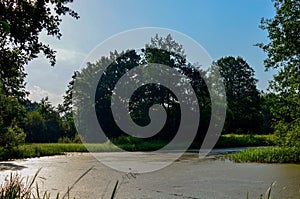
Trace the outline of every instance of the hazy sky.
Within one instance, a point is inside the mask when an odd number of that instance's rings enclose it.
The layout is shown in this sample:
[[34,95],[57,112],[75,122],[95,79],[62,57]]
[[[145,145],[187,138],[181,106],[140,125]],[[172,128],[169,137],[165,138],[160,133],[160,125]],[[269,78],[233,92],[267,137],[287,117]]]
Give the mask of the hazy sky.
[[191,0],[187,1],[181,0],[101,0],[76,0],[69,6],[79,13],[80,19],[76,20],[68,16],[64,17],[61,29],[63,36],[60,41],[41,34],[41,41],[48,43],[57,51],[57,63],[55,67],[51,67],[47,60],[42,57],[33,61],[26,67],[27,77],[27,89],[31,92],[30,99],[39,101],[42,97],[49,96],[50,101],[55,105],[62,102],[62,97],[74,71],[79,69],[85,58],[93,48],[103,41],[117,33],[136,28],[149,27],[157,27],[173,29],[187,35],[195,40],[204,47],[213,59],[216,60],[224,56],[241,56],[254,68],[256,77],[259,80],[258,85],[259,90],[264,90],[267,86],[269,81],[272,77],[272,72],[264,72],[263,61],[267,54],[253,44],[260,42],[268,42],[266,31],[259,30],[260,19],[263,17],[270,18],[275,15],[272,0]]

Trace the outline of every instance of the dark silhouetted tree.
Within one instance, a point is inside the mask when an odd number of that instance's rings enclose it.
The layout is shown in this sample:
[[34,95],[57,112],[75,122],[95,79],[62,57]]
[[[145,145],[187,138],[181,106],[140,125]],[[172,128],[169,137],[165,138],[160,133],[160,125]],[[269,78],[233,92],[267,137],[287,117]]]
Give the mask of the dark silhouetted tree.
[[254,77],[254,70],[250,67],[248,63],[240,57],[235,58],[230,56],[228,57],[224,57],[213,63],[212,70],[219,70],[220,74],[223,79],[226,91],[227,105],[227,112],[225,124],[224,132],[229,133],[259,133],[261,129],[262,120],[260,98],[261,100],[260,94],[256,86],[257,81]]

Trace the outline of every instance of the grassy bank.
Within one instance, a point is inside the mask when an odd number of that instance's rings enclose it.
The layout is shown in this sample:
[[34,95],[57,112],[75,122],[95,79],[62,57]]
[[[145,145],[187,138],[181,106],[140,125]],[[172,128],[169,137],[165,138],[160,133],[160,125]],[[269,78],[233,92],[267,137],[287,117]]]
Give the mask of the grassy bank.
[[227,135],[222,135],[218,141],[215,147],[216,148],[243,147],[263,146],[273,146],[274,144],[274,136],[272,135],[247,135],[229,134],[225,134]]
[[[65,153],[68,152],[88,152],[87,148],[83,144],[63,143],[35,143],[31,144],[26,144],[16,147],[8,154],[2,153],[2,155],[0,150],[0,160],[14,159],[23,158],[39,157],[44,156],[60,155]],[[102,152],[115,151],[119,149],[117,148],[112,145],[107,143],[102,143],[104,144],[88,144],[89,151]]]
[[236,162],[248,162],[269,163],[300,163],[300,148],[298,147],[265,147],[267,148],[247,149],[240,152],[229,155],[229,159],[230,159]]
[[[67,143],[50,143],[40,144],[36,143],[32,144],[26,144],[18,146],[8,153],[0,149],[0,160],[14,159],[19,158],[25,158],[45,156],[58,155],[62,154],[66,152],[87,152],[88,150],[94,152],[107,152],[116,151],[120,150],[109,142],[101,144],[88,144],[87,143],[87,148],[83,144]],[[216,145],[216,148],[238,147],[253,146],[268,146],[273,144],[273,137],[270,135],[239,135],[229,134],[227,135],[222,135]],[[142,139],[125,137],[122,137],[115,140],[114,141],[119,147],[125,150],[130,151],[152,151],[161,148],[167,144],[169,144],[163,141],[153,141],[143,142]],[[174,146],[174,148],[180,148],[180,146]],[[195,148],[192,144],[192,148]]]

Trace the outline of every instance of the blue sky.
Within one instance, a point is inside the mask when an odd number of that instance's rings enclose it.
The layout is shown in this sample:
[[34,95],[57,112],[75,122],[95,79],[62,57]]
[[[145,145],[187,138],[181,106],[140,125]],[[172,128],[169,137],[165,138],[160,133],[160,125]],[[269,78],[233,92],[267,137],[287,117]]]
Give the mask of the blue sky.
[[256,77],[259,80],[258,85],[259,90],[265,90],[268,84],[268,80],[272,79],[273,71],[265,72],[263,64],[266,54],[253,44],[260,42],[268,43],[267,32],[258,28],[261,17],[271,18],[276,14],[271,0],[191,0],[187,1],[165,0],[154,0],[150,1],[142,0],[76,0],[69,6],[79,13],[80,19],[76,20],[68,16],[64,17],[61,25],[61,29],[63,36],[61,40],[48,37],[44,34],[41,35],[41,41],[48,43],[57,51],[57,63],[55,67],[51,67],[49,63],[42,57],[33,61],[26,67],[27,77],[27,88],[31,93],[30,98],[34,100],[39,100],[48,95],[51,102],[55,105],[60,102],[74,71],[79,69],[85,58],[94,47],[113,35],[130,29],[146,27],[158,27],[172,29],[187,35],[195,40],[204,47],[213,59],[216,60],[224,56],[241,56],[254,68]]

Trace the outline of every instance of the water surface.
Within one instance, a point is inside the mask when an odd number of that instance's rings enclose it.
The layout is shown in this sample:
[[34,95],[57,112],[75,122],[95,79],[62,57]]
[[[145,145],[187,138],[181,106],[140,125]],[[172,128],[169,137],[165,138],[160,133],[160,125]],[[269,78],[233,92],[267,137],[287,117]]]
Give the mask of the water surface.
[[[128,198],[186,198],[217,199],[221,198],[236,199],[245,198],[248,190],[250,194],[250,198],[258,198],[260,194],[264,194],[272,182],[276,181],[272,194],[273,198],[300,199],[300,165],[292,164],[268,164],[246,163],[234,163],[230,161],[221,159],[215,156],[210,156],[204,160],[199,159],[197,153],[187,153],[178,160],[169,166],[158,171],[143,174],[127,173],[119,172],[105,166],[98,161],[90,153],[70,153],[66,155],[0,162],[0,179],[3,183],[4,177],[13,172],[17,172],[24,176],[32,176],[40,168],[42,168],[38,179],[41,189],[51,191],[53,198],[58,191],[63,195],[73,184],[71,192],[71,197],[82,198],[109,198],[116,181],[121,182],[116,197],[121,199]],[[118,153],[98,153],[95,155],[105,157],[112,161],[118,162],[120,157]],[[171,153],[153,155],[153,159],[159,163],[165,161],[170,157]],[[133,155],[144,156],[142,152],[137,152]],[[87,171],[89,172],[85,175],[76,183],[75,182]]]

